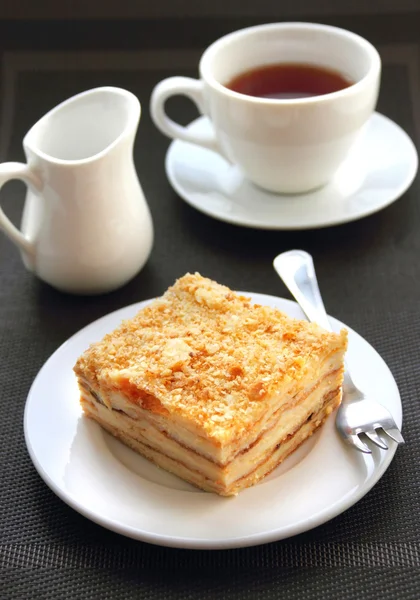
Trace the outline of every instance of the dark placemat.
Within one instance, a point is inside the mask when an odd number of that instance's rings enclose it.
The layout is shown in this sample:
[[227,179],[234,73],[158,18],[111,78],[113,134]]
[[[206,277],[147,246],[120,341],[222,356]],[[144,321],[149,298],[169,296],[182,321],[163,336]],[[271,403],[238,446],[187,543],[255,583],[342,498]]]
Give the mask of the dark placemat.
[[[368,598],[414,600],[420,597],[420,558],[419,554],[420,502],[419,370],[418,361],[420,330],[420,191],[418,178],[401,200],[374,216],[339,227],[307,232],[264,232],[230,226],[199,214],[177,197],[166,181],[163,164],[168,142],[152,125],[148,111],[149,92],[160,79],[172,74],[196,75],[194,65],[200,50],[186,50],[185,41],[173,50],[160,50],[171,45],[167,38],[145,49],[133,44],[133,25],[127,43],[118,50],[101,51],[97,48],[45,52],[46,44],[37,52],[18,52],[16,39],[3,55],[2,98],[0,140],[3,160],[24,160],[20,142],[27,129],[52,106],[79,91],[104,84],[124,87],[138,95],[144,109],[135,146],[135,161],[156,228],[155,246],[147,266],[134,280],[118,292],[94,298],[79,298],[60,294],[25,272],[16,249],[0,234],[0,599],[11,600],[25,598],[59,599],[138,598],[266,598],[339,599]],[[270,265],[276,254],[292,247],[302,247],[313,254],[328,311],[363,335],[383,356],[397,380],[403,400],[405,447],[399,449],[389,470],[375,488],[355,506],[327,524],[292,539],[253,548],[224,551],[189,551],[161,548],[123,538],[92,523],[62,503],[41,481],[28,457],[23,438],[22,420],[25,401],[32,380],[48,356],[67,338],[89,322],[117,308],[160,294],[179,276],[195,269],[234,288],[288,297],[285,289]],[[395,43],[386,28],[381,44],[384,58],[383,84],[378,109],[401,125],[416,142],[420,139],[419,42]],[[18,224],[24,192],[23,184],[12,182],[0,194],[2,205]],[[182,99],[170,102],[170,113],[185,123],[195,116],[194,108]],[[367,35],[365,20],[352,19],[349,25]],[[407,31],[413,33],[413,16],[406,19]],[[215,38],[224,24],[206,34]],[[403,38],[400,23],[394,39]]]

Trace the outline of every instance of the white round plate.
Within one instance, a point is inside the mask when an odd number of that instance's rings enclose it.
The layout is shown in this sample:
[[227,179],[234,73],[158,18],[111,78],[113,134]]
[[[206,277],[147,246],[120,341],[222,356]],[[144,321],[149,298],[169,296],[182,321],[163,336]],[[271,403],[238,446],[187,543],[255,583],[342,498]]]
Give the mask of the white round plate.
[[[231,165],[219,155],[214,152],[180,140],[172,142],[166,155],[165,168],[170,183],[179,196],[196,209],[214,218],[237,225],[262,229],[295,230],[318,228],[346,223],[367,216],[384,208],[399,198],[410,186],[417,172],[418,160],[416,149],[408,135],[395,123],[379,113],[374,113],[334,178],[327,186],[310,193],[299,195],[280,195],[267,192],[255,186],[245,179],[238,167]],[[208,132],[212,127],[207,117],[201,117],[187,126],[190,131]]]
[[[341,513],[365,495],[385,472],[395,454],[396,444],[392,442],[388,452],[375,448],[372,455],[365,455],[344,445],[336,432],[333,417],[313,436],[261,483],[240,493],[237,497],[225,498],[198,490],[175,476],[159,469],[102,430],[96,423],[82,416],[75,376],[72,369],[78,357],[90,343],[100,339],[126,318],[131,318],[147,301],[116,311],[92,323],[73,336],[52,355],[39,372],[28,395],[24,420],[25,439],[30,456],[37,470],[46,483],[62,500],[88,518],[118,533],[147,542],[174,547],[215,549],[250,546],[290,537],[319,525]],[[367,394],[380,401],[390,410],[400,427],[402,419],[402,409],[398,389],[389,369],[375,350],[358,334],[349,329],[349,360],[357,382]],[[270,296],[246,293],[257,303],[275,306],[295,317],[302,318],[302,313],[295,302]],[[337,330],[343,325],[333,318],[332,325]]]

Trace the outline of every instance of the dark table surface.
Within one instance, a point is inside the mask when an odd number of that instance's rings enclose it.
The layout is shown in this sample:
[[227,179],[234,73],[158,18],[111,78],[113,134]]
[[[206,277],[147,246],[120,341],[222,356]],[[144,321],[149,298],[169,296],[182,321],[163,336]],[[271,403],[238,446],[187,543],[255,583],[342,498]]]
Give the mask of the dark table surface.
[[[70,95],[102,84],[128,88],[140,98],[143,112],[133,155],[154,220],[156,235],[152,255],[142,272],[124,288],[107,295],[89,298],[60,294],[25,271],[17,251],[2,234],[0,240],[0,598],[85,599],[114,598],[275,598],[330,599],[371,598],[411,600],[420,598],[420,463],[419,408],[420,190],[418,177],[400,200],[378,214],[350,224],[322,230],[299,232],[265,232],[236,227],[208,218],[189,207],[171,190],[162,167],[169,141],[156,131],[149,117],[148,102],[153,85],[170,74],[196,75],[197,59],[205,45],[223,33],[258,21],[198,19],[193,21],[54,23],[0,23],[2,57],[0,131],[0,160],[24,160],[21,141],[28,128],[49,109]],[[406,446],[399,450],[384,477],[362,501],[329,523],[292,539],[253,548],[223,551],[189,551],[157,547],[125,538],[97,526],[68,507],[47,488],[34,469],[24,443],[22,420],[27,393],[40,367],[64,340],[93,320],[123,306],[161,294],[179,275],[196,270],[232,288],[289,297],[271,266],[274,255],[292,247],[302,247],[313,254],[328,311],[360,333],[379,351],[395,376],[402,397]],[[368,36],[378,47],[385,63],[378,109],[401,125],[418,145],[420,136],[420,21],[419,14],[322,19]],[[24,185],[13,181],[2,190],[0,197],[4,210],[18,223],[24,194]],[[170,103],[170,113],[185,123],[195,117],[194,107],[179,98]]]

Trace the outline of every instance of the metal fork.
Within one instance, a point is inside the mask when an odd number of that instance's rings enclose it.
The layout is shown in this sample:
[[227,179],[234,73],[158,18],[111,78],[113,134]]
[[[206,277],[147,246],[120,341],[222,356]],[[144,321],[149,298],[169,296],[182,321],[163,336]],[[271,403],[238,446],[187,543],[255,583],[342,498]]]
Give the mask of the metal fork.
[[[343,399],[336,416],[336,428],[345,441],[364,453],[371,453],[371,448],[358,436],[363,435],[376,445],[383,449],[388,449],[388,440],[384,438],[383,432],[398,444],[403,444],[404,440],[392,416],[386,408],[379,403],[365,396],[363,392],[357,388],[351,377],[346,364],[343,385]],[[328,331],[332,331],[319,289],[312,257],[306,252],[302,250],[291,250],[277,256],[273,262],[273,266],[309,320],[317,323]]]

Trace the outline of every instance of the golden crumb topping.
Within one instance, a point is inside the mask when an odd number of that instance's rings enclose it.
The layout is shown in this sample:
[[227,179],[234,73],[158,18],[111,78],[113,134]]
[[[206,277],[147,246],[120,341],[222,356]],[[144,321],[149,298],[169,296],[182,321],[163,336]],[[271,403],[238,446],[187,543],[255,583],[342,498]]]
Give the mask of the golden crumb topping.
[[208,436],[221,443],[232,439],[249,429],[265,412],[270,398],[284,389],[297,391],[311,377],[315,383],[325,360],[335,352],[346,350],[347,334],[344,330],[339,334],[329,333],[314,324],[290,318],[277,309],[253,304],[250,299],[234,293],[228,288],[196,273],[183,276],[160,298],[153,301],[132,319],[125,321],[113,332],[91,346],[79,359],[75,368],[76,373],[101,385],[124,392],[130,400],[161,414],[176,415],[193,423]]

